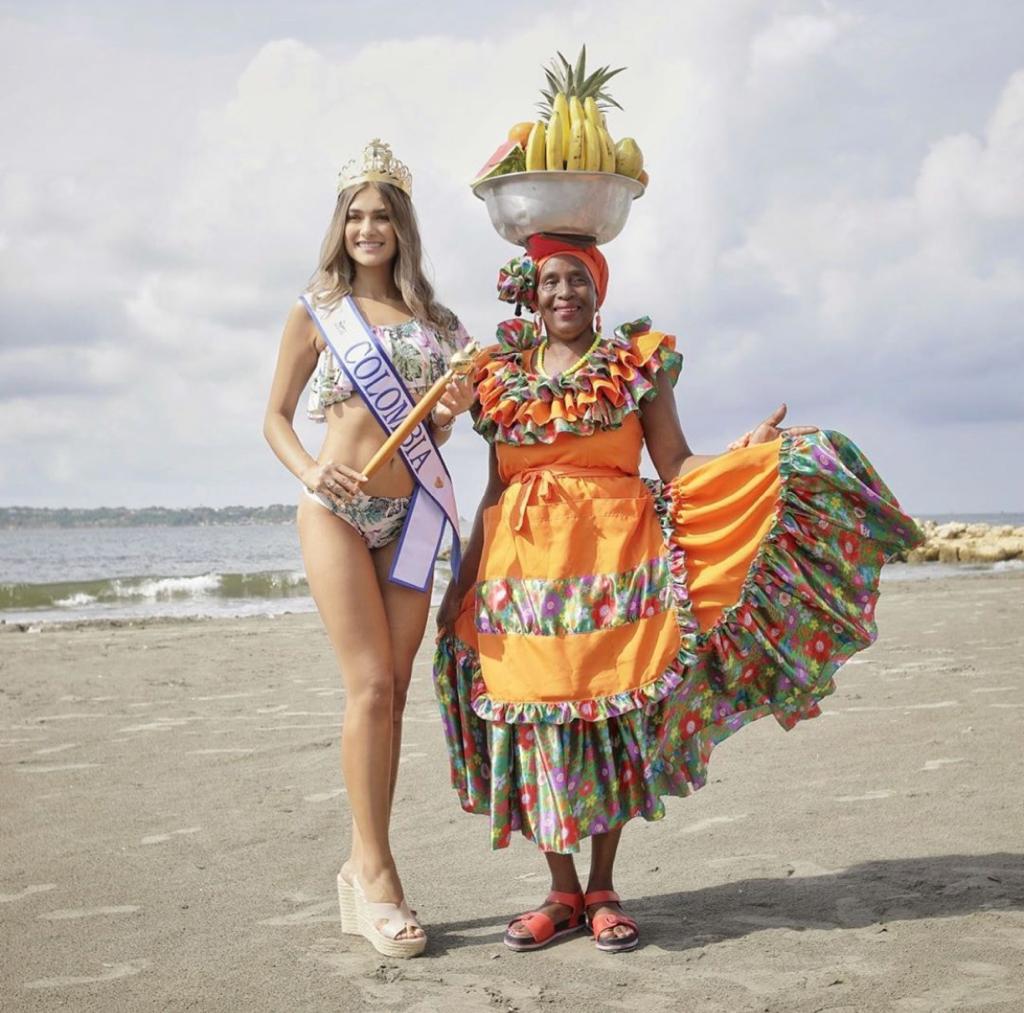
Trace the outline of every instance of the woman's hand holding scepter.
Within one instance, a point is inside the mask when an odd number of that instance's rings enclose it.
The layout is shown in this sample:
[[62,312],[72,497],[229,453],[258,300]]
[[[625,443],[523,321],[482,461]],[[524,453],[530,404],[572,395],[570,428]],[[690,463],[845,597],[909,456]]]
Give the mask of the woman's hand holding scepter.
[[456,377],[467,376],[472,370],[481,351],[479,345],[474,341],[470,341],[465,348],[455,352],[449,361],[449,367],[445,374],[437,380],[376,452],[361,473],[369,478],[391,458],[410,434],[428,415],[444,395],[447,387]]

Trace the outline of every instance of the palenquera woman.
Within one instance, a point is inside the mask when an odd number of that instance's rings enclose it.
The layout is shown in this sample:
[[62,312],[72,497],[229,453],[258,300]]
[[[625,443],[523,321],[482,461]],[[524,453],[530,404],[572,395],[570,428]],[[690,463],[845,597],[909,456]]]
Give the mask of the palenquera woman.
[[[553,888],[541,907],[510,922],[504,941],[515,950],[535,949],[588,924],[601,950],[632,950],[640,933],[614,893],[613,864],[622,828],[633,818],[661,819],[664,795],[682,796],[705,784],[712,747],[755,718],[770,715],[786,728],[815,715],[839,665],[872,641],[879,571],[886,558],[917,542],[918,532],[863,455],[845,436],[805,428],[781,429],[782,408],[718,458],[693,455],[681,431],[672,391],[681,363],[673,338],[641,319],[604,334],[597,311],[608,287],[608,267],[599,249],[537,235],[498,278],[501,297],[537,307],[538,320],[513,319],[498,326],[499,346],[477,376],[476,430],[491,444],[490,475],[458,581],[452,583],[441,606],[435,675],[455,786],[465,811],[490,814],[492,848],[502,848],[517,830],[542,849]],[[589,875],[582,889],[572,857],[584,836],[593,838]],[[645,443],[661,482],[639,478],[640,454]]]
[[[468,380],[451,382],[427,419],[406,438],[399,453],[369,479],[361,471],[416,401],[446,373],[448,358],[469,340],[455,316],[437,302],[421,267],[421,246],[411,196],[411,175],[386,144],[375,140],[340,173],[337,203],[308,292],[292,308],[283,335],[263,430],[275,453],[302,484],[298,526],[308,582],[342,671],[346,692],[341,759],[353,818],[352,851],[337,877],[343,930],[363,933],[378,950],[390,956],[413,956],[423,951],[427,938],[406,901],[390,847],[389,826],[398,765],[403,711],[414,657],[425,628],[434,560],[445,528],[458,525],[451,483],[437,449],[474,396]],[[305,451],[292,425],[298,399],[312,376],[309,416],[326,424],[325,438],[316,458]]]

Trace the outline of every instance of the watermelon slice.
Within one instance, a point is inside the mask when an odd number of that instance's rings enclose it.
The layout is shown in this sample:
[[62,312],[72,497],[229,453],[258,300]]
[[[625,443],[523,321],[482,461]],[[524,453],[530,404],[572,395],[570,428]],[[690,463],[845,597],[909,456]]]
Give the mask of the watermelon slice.
[[512,141],[506,141],[501,144],[474,177],[471,186],[490,178],[516,172],[522,172],[526,170],[525,151],[519,143]]

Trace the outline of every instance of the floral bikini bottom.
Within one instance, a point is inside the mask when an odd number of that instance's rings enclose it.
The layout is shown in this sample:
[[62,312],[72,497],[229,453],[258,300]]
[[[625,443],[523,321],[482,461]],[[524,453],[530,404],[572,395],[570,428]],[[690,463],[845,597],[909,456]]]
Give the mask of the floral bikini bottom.
[[354,528],[369,549],[381,548],[393,542],[400,535],[408,510],[411,497],[392,497],[370,496],[360,492],[345,501],[336,502],[321,494],[314,493],[306,489],[306,495]]

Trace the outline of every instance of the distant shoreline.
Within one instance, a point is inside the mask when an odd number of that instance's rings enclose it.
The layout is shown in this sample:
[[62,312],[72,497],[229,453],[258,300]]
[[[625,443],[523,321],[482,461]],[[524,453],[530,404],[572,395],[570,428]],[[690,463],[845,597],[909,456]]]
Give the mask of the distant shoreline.
[[173,527],[254,524],[278,524],[294,522],[296,510],[295,504],[275,504],[263,507],[230,506],[219,508],[200,507],[184,508],[147,507],[143,508],[109,507],[85,509],[73,508],[0,507],[0,529],[49,529],[139,527]]
[[[295,522],[295,504],[272,504],[267,506],[252,507],[235,505],[218,508],[207,507],[173,508],[154,506],[139,508],[115,507],[87,508],[45,508],[21,506],[0,507],[0,530],[141,527],[186,527],[190,526],[283,524]],[[940,524],[951,522],[979,524],[1024,526],[1024,510],[1018,511],[943,513],[916,515],[919,521],[933,521]]]

